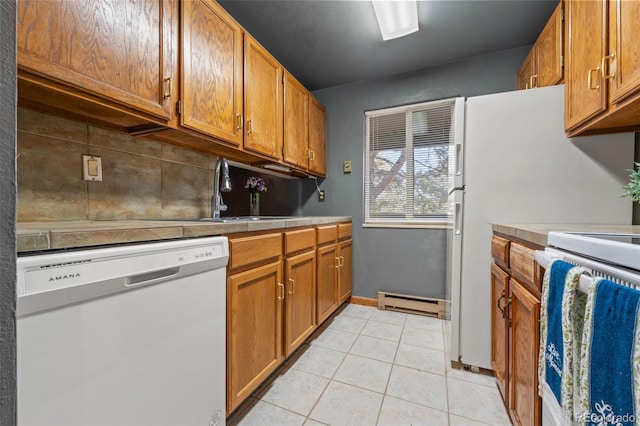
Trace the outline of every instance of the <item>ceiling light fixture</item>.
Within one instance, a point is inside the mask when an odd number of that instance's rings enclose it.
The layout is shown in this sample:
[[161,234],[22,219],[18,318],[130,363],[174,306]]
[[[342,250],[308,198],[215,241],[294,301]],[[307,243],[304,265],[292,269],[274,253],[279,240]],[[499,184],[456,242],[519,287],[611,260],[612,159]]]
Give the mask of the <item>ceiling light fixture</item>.
[[372,2],[383,40],[388,40],[404,36],[412,33],[418,31],[417,2],[414,0],[399,0],[375,1]]

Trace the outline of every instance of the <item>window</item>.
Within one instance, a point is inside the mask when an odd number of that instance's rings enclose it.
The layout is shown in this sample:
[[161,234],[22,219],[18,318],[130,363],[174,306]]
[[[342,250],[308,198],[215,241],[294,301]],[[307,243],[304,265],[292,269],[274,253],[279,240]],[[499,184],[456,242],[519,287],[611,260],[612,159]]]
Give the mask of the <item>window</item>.
[[400,225],[405,224],[444,225],[447,217],[448,201],[448,191],[453,185],[453,177],[449,171],[455,133],[454,115],[456,99],[445,100],[365,112],[364,167],[364,225]]

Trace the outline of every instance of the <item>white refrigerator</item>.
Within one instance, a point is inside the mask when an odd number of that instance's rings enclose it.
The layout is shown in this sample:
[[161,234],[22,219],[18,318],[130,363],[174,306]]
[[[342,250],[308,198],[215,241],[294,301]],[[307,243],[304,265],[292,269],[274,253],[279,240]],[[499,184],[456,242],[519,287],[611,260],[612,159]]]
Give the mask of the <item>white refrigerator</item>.
[[634,149],[634,133],[573,138],[567,139],[564,130],[564,85],[551,87],[502,93],[468,98],[464,104],[464,113],[456,111],[464,122],[464,132],[456,132],[456,141],[450,152],[458,162],[454,167],[453,186],[449,199],[451,215],[448,236],[447,293],[451,301],[448,327],[450,359],[467,365],[491,369],[491,294],[490,277],[492,224],[575,223],[631,224],[632,203],[619,195],[633,165]]

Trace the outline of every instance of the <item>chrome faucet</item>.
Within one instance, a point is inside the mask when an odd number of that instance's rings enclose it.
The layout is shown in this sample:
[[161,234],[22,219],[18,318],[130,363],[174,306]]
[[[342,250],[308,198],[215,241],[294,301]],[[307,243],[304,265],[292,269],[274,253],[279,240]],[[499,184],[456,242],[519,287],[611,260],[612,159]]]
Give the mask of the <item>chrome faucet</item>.
[[216,163],[214,175],[214,187],[211,206],[212,218],[219,219],[221,210],[226,212],[227,208],[222,199],[221,192],[231,192],[231,183],[229,175],[229,167],[227,159],[223,157],[219,157]]

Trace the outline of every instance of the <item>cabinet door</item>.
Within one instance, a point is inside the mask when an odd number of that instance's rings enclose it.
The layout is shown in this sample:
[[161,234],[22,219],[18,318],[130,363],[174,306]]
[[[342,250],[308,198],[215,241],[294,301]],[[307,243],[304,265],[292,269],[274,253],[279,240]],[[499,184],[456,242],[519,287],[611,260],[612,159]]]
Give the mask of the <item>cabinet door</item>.
[[315,251],[310,251],[285,259],[285,283],[286,287],[285,306],[285,356],[289,356],[315,329],[316,323],[315,306],[316,272]]
[[492,289],[491,308],[492,337],[491,356],[491,364],[497,381],[498,387],[505,401],[508,401],[508,384],[507,380],[508,362],[509,351],[508,350],[508,336],[507,317],[504,311],[507,304],[507,300],[509,292],[509,275],[494,263],[491,264],[491,285]]
[[560,2],[535,43],[536,56],[536,62],[534,78],[534,87],[543,87],[555,85],[561,81],[563,77],[562,57],[563,53],[563,37],[562,2]]
[[510,354],[509,379],[510,398],[508,403],[511,418],[516,425],[539,425],[541,421],[541,402],[538,392],[537,370],[539,342],[539,328],[538,324],[540,304],[540,300],[531,295],[522,284],[512,278],[509,283],[511,300],[510,309],[511,326],[509,330]]
[[610,88],[611,92],[610,97],[612,104],[620,101],[632,94],[640,90],[640,48],[638,36],[638,24],[640,20],[640,1],[609,0],[610,7],[609,12],[610,23],[609,30],[609,54],[615,54],[614,58],[606,63],[611,64],[606,71],[614,76],[611,80]]
[[182,65],[180,93],[182,106],[181,126],[209,135],[238,146],[242,144],[243,84],[242,80],[243,52],[243,32],[239,25],[213,0],[181,1],[181,25]]
[[229,276],[227,280],[227,407],[229,413],[251,394],[263,380],[279,366],[283,358],[282,349],[282,325],[283,301],[285,294],[281,278],[281,260],[260,267]]
[[338,305],[337,301],[336,274],[337,265],[339,260],[336,255],[336,243],[317,249],[317,286],[316,301],[317,323],[320,324],[334,312]]
[[352,288],[352,262],[353,244],[351,239],[338,242],[338,256],[339,260],[338,277],[338,296],[339,304],[343,303],[351,296]]
[[607,109],[607,90],[601,75],[601,63],[604,53],[606,30],[606,0],[583,1],[579,0],[570,0],[566,2],[567,38],[567,55],[565,69],[565,129],[568,130],[582,123]]
[[93,97],[140,111],[166,121],[170,119],[170,101],[165,95],[172,77],[172,35],[169,27],[163,25],[167,19],[171,19],[172,1],[145,0],[109,1],[52,0],[45,1],[19,0],[18,5],[17,49],[18,69],[36,76],[46,78],[61,93],[68,93],[60,87],[71,88],[81,101]]
[[277,159],[282,157],[283,122],[282,115],[282,67],[270,54],[249,35],[245,34],[244,100],[245,114],[245,126],[244,149]]
[[309,100],[309,161],[308,165],[310,173],[320,176],[326,176],[326,111],[323,105],[316,99],[310,95]]
[[308,154],[309,126],[309,93],[290,73],[284,72],[284,129],[283,144],[284,142],[283,157],[284,161],[305,170],[308,168],[307,162]]
[[530,89],[533,82],[532,77],[535,73],[535,46],[533,46],[529,53],[523,62],[517,74],[517,83],[516,85],[518,90],[525,89]]

